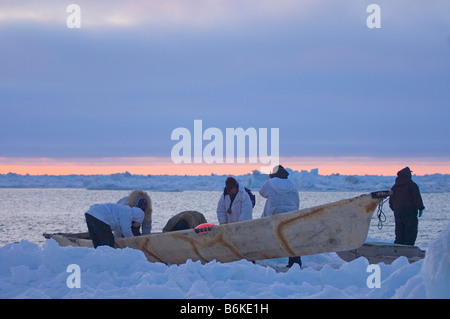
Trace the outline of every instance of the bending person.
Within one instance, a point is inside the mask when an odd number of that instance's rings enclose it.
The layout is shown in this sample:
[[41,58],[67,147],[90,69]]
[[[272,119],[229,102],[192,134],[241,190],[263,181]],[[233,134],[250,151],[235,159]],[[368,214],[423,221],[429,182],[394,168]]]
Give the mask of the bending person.
[[133,222],[142,223],[144,219],[144,211],[138,207],[131,207],[118,204],[109,203],[107,204],[96,204],[90,207],[90,208],[85,214],[86,221],[89,233],[95,248],[102,245],[107,245],[114,248],[115,242],[115,236],[113,233],[122,235],[119,237],[132,237],[134,236],[131,229]]
[[130,207],[139,207],[143,210],[145,215],[144,220],[141,225],[133,225],[132,230],[134,235],[137,236],[141,235],[140,229],[142,225],[142,235],[147,235],[151,233],[152,223],[152,205],[150,197],[147,192],[140,190],[133,190],[129,195],[119,200],[116,204],[126,205]]

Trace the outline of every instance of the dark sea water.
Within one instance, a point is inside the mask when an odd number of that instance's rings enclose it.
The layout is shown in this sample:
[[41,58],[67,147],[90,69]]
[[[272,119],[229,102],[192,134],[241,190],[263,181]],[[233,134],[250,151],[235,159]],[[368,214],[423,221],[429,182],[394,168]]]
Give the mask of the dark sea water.
[[[123,197],[128,195],[130,191],[120,190],[97,190],[53,188],[0,188],[0,246],[13,242],[17,242],[23,239],[40,244],[45,243],[45,238],[41,235],[45,232],[81,232],[87,230],[84,214],[90,206],[96,203],[116,202]],[[160,232],[170,217],[184,210],[196,210],[204,214],[208,222],[217,224],[216,209],[221,192],[217,191],[199,191],[163,192],[149,191],[153,205],[153,217],[152,232]],[[450,193],[423,193],[422,197],[426,208],[423,215],[419,220],[419,232],[416,245],[425,246],[431,241],[435,239],[438,235],[450,221]],[[300,192],[300,208],[306,208],[361,195],[361,192]],[[395,225],[392,211],[386,202],[383,208],[386,218],[382,230],[378,229],[378,220],[375,213],[372,219],[368,237],[393,242]],[[261,216],[265,201],[255,190],[253,193],[257,196],[256,205],[253,211],[253,219]]]

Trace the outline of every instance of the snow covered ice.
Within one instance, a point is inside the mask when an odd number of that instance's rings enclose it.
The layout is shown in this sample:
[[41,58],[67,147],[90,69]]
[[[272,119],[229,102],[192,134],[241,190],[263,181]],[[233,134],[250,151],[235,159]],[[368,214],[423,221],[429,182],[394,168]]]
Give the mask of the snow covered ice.
[[[41,247],[36,244],[26,241],[6,245],[0,248],[0,298],[239,298],[421,298],[450,298],[450,223],[435,241],[430,243],[425,259],[411,264],[403,256],[389,265],[380,262],[380,288],[368,288],[367,279],[371,274],[368,270],[368,261],[362,257],[348,263],[343,261],[334,253],[306,256],[302,258],[304,266],[302,270],[296,265],[286,272],[276,272],[272,266],[281,266],[288,262],[286,258],[263,261],[259,261],[255,264],[244,260],[231,263],[212,262],[205,264],[189,261],[185,264],[168,266],[163,263],[149,263],[141,251],[128,248],[122,249],[113,249],[109,247],[90,248],[74,247],[61,247],[53,240],[49,240]],[[68,265],[77,264],[80,269],[79,278],[80,288],[69,288],[68,280],[72,273],[68,269]]]
[[[402,298],[450,298],[450,222],[433,241],[427,241],[426,259],[410,264],[404,256],[389,265],[379,263],[380,288],[368,288],[368,277],[375,274],[368,272],[369,263],[364,257],[346,263],[334,253],[302,256],[303,270],[296,265],[286,272],[274,271],[287,264],[287,258],[259,261],[254,264],[244,260],[231,263],[212,262],[205,264],[189,261],[185,264],[168,266],[160,263],[149,263],[141,251],[130,249],[60,247],[53,239],[40,244],[25,240],[0,246],[0,298],[176,298],[180,299],[215,298],[235,299],[246,298]],[[74,192],[74,188],[111,190],[124,190],[139,188],[154,191],[212,190],[219,191],[223,189],[224,176],[145,176],[124,173],[109,175],[32,176],[12,174],[0,175],[0,187],[29,188],[69,188],[64,194]],[[368,176],[320,175],[317,170],[305,171],[290,171],[290,177],[301,191],[369,191],[389,189],[395,180],[395,176]],[[450,175],[435,174],[413,177],[424,193],[442,193],[438,200],[431,194],[428,214],[435,210],[437,214],[448,214],[446,195],[450,190]],[[237,177],[240,182],[253,189],[258,189],[267,178],[264,174],[255,172]],[[69,288],[72,275],[69,265],[79,265],[79,278],[80,288]],[[70,214],[61,213],[56,222],[75,218]],[[81,195],[77,191],[68,201],[70,205]],[[435,228],[422,229],[428,233],[436,232]],[[306,201],[310,194],[303,193],[302,202]]]
[[[64,176],[42,175],[21,175],[12,173],[0,174],[0,187],[31,188],[43,187],[50,188],[78,188],[112,190],[119,190],[142,189],[156,191],[213,190],[223,190],[223,184],[226,177],[218,175],[184,176],[170,175],[136,175],[127,172],[109,175],[70,175]],[[331,174],[333,175],[320,175],[318,169],[296,171],[287,169],[290,173],[289,177],[297,186],[300,191],[360,191],[390,189],[395,181],[395,176],[365,175],[366,176]],[[420,185],[421,192],[450,192],[450,174],[433,174],[421,176],[413,176],[413,180]],[[237,176],[238,181],[247,187],[255,190],[260,188],[269,175],[254,171],[248,174]]]

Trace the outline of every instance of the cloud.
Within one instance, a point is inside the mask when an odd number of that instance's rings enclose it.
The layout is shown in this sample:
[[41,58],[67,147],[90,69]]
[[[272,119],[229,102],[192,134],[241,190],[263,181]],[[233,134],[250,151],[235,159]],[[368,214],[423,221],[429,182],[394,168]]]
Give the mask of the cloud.
[[446,2],[437,1],[427,7],[417,2],[379,2],[382,9],[382,29],[370,31],[365,24],[367,2],[343,1],[199,1],[78,1],[82,11],[82,28],[75,30],[66,28],[66,4],[59,1],[3,1],[0,5],[0,23],[7,26],[0,35],[2,50],[0,54],[0,116],[5,123],[0,128],[0,156],[68,157],[167,156],[174,143],[169,136],[176,127],[192,127],[194,119],[202,119],[205,127],[253,127],[280,128],[280,156],[449,156],[448,127],[449,73],[448,20],[443,18],[448,10]]
[[[326,28],[338,24],[357,24],[364,23],[369,14],[365,10],[371,2],[367,1],[356,2],[351,0],[336,1],[326,0],[281,0],[277,1],[267,0],[137,0],[130,1],[118,0],[76,0],[72,2],[80,6],[82,15],[83,26],[92,28],[97,27],[110,28],[114,26],[121,27],[135,27],[152,26],[160,28],[185,28],[204,29],[231,28],[235,25],[239,28],[250,25],[255,22],[271,24],[277,21],[294,21],[302,23],[305,27],[321,25]],[[422,1],[403,0],[394,2],[386,0],[380,0],[376,3],[381,6],[383,26],[407,29],[416,25],[426,26],[429,22],[437,19],[441,24],[443,28],[448,27],[450,23],[447,18],[450,13],[450,7],[446,0],[432,0],[425,7]],[[64,26],[69,14],[66,10],[69,4],[56,0],[39,1],[35,0],[3,0],[0,6],[0,23],[20,23],[33,21],[41,23]]]
[[[314,1],[303,1],[283,0],[275,2],[268,0],[247,0],[243,1],[231,0],[186,0],[140,1],[102,0],[95,1],[79,0],[73,2],[80,6],[84,25],[88,27],[135,26],[144,25],[180,27],[206,28],[241,23],[250,19],[261,19],[283,17],[294,12],[303,12],[313,5]],[[17,2],[18,1],[4,0],[1,5],[0,22],[33,21],[52,23],[61,23],[68,14],[66,10],[68,4],[57,0],[39,1],[30,0]]]

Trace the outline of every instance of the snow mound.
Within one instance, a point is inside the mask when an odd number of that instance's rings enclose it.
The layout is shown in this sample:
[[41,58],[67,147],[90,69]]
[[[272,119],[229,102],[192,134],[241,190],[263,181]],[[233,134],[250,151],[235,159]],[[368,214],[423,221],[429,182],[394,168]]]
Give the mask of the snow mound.
[[[130,249],[113,249],[109,247],[90,248],[70,247],[61,247],[53,240],[49,240],[41,247],[27,241],[6,245],[0,248],[0,298],[265,298],[269,299],[276,298],[450,298],[450,293],[450,223],[436,240],[430,244],[424,260],[409,264],[406,258],[401,257],[389,265],[379,263],[380,288],[369,287],[367,278],[371,275],[366,258],[359,258],[349,263],[342,261],[335,253],[306,256],[302,257],[303,269],[295,265],[286,272],[276,272],[273,268],[284,266],[287,260],[283,258],[252,263],[244,260],[231,263],[212,262],[205,264],[189,261],[185,264],[168,266],[160,263],[149,263],[141,251]],[[79,266],[79,278],[80,288],[70,286],[69,282],[75,273],[68,267],[74,264]]]

